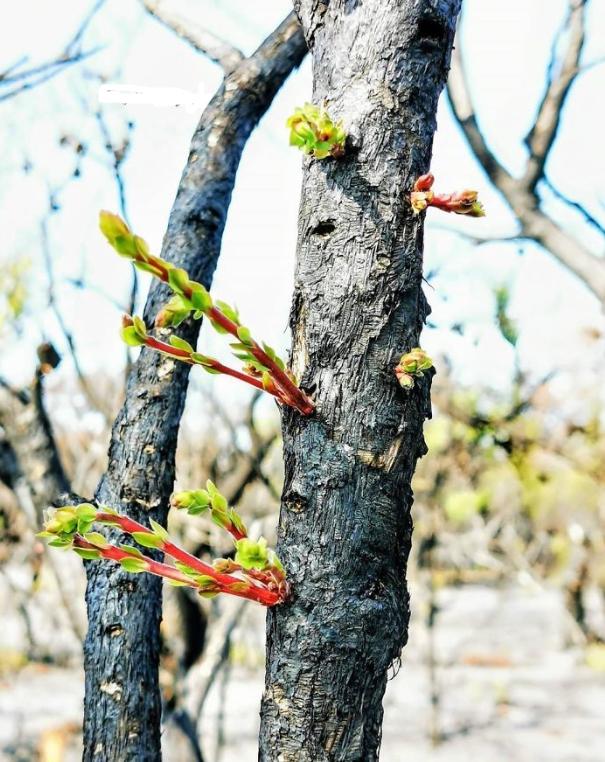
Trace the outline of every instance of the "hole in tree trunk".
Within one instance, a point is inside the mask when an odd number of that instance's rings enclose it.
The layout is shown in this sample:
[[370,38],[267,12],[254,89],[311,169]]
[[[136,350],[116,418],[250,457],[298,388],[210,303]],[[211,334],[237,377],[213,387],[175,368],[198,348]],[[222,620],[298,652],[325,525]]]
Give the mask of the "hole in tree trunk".
[[326,237],[333,233],[335,229],[335,225],[333,220],[328,220],[319,222],[316,226],[310,229],[310,235],[316,235],[320,237]]
[[447,34],[446,28],[442,22],[438,17],[430,16],[424,16],[419,19],[417,36],[419,41],[419,47],[421,51],[429,54],[441,51]]
[[444,35],[444,28],[442,24],[437,18],[426,16],[419,19],[418,30],[418,37],[426,40],[430,40],[436,42],[441,41]]

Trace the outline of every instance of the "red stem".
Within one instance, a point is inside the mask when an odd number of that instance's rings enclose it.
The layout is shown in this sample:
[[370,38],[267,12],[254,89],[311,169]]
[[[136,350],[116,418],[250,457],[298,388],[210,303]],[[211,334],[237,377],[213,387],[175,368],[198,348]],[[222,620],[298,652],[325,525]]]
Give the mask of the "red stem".
[[[295,385],[287,374],[261,348],[256,341],[252,340],[251,352],[255,358],[270,370],[274,381],[283,393],[283,402],[293,406],[305,415],[310,415],[314,410],[314,406],[310,399]],[[209,318],[218,324],[225,330],[239,340],[237,333],[238,325],[227,317],[222,311],[213,306],[206,313]]]
[[[241,597],[253,600],[268,606],[274,605],[281,600],[279,595],[263,587],[258,587],[250,584],[249,588],[240,592],[228,588],[237,583],[241,584],[243,580],[233,576],[217,572],[213,566],[202,561],[168,540],[163,542],[158,548],[166,554],[204,575],[211,577],[219,584],[224,592]],[[96,516],[97,521],[111,522],[128,534],[139,532],[150,534],[155,534],[142,524],[125,516],[98,512]],[[192,586],[192,580],[187,578]]]
[[454,194],[435,194],[433,198],[429,203],[429,205],[442,210],[449,213],[453,211],[450,205]]
[[145,256],[141,255],[137,251],[134,256],[134,260],[142,264],[150,264],[160,272],[156,276],[160,280],[166,283],[169,283],[169,270],[165,265],[161,259],[153,255],[149,254]]
[[[147,570],[150,573],[184,583],[191,586],[195,585],[193,580],[177,570],[174,566],[156,561],[148,557],[144,556],[143,557],[148,567]],[[87,541],[80,535],[74,535],[74,545],[80,548],[98,551],[102,557],[111,560],[118,562],[124,559],[131,558],[135,557],[128,552],[114,546],[110,546],[102,549]]]
[[[295,385],[289,377],[262,349],[253,339],[253,344],[250,349],[253,356],[269,369],[273,375],[273,379],[283,394],[280,395],[265,389],[261,382],[252,383],[249,376],[237,372],[219,363],[215,366],[218,371],[220,365],[222,373],[235,377],[273,394],[285,403],[294,407],[305,415],[309,415],[314,411],[315,407],[311,400]],[[238,325],[227,317],[221,310],[214,306],[206,310],[206,315],[215,322],[222,326],[229,333],[239,340],[237,333]],[[160,271],[158,278],[164,282],[169,284],[169,271],[156,258],[152,258],[152,262]],[[189,288],[184,288],[182,293],[191,301],[194,292]],[[174,352],[169,352],[175,356],[187,357],[187,353],[179,355]],[[137,257],[137,261],[144,261],[141,257]]]
[[149,347],[183,360],[193,363],[189,352],[172,346],[166,342],[161,341],[149,335],[145,339],[145,344]]
[[[209,366],[221,373],[238,379],[253,386],[258,389],[268,392],[279,399],[281,399],[279,394],[265,388],[260,380],[254,377],[227,366],[212,358],[208,358],[209,362]],[[185,350],[179,349],[152,336],[147,336],[145,342],[147,346],[156,350],[193,364],[202,365],[191,358],[191,355]]]
[[217,572],[212,566],[207,564],[176,545],[168,541],[163,543],[160,549],[173,558],[213,578],[220,584],[224,591],[234,595],[256,601],[265,605],[270,606],[280,602],[281,598],[278,594],[263,587],[259,587],[250,583],[248,588],[239,592],[236,590],[229,589],[231,585],[245,581],[235,577]]

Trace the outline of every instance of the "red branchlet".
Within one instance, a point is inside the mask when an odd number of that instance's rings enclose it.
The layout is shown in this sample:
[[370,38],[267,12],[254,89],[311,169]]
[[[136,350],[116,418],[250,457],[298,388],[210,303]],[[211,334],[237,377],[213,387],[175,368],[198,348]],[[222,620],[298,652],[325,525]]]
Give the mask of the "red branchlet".
[[[306,395],[265,351],[254,340],[249,350],[256,359],[269,369],[275,388],[268,388],[256,379],[252,382],[249,376],[237,372],[218,363],[214,366],[220,371],[219,365],[224,369],[220,372],[240,379],[272,394],[285,404],[293,407],[304,415],[309,415],[316,409],[313,403]],[[212,305],[206,313],[209,319],[220,326],[239,341],[238,332],[238,325],[234,322],[217,307]],[[135,258],[142,262],[151,260],[156,272],[157,278],[169,284],[169,271],[157,258],[146,254],[146,259],[140,256]],[[194,292],[190,287],[184,286],[182,292],[187,299],[193,299]],[[179,354],[173,351],[169,353],[176,357],[184,358],[187,353]],[[150,340],[147,346],[153,346]]]
[[[207,358],[206,365],[221,373],[238,379],[256,388],[270,393],[281,402],[297,409],[304,415],[309,415],[314,411],[314,406],[310,399],[294,384],[284,371],[255,343],[250,348],[251,353],[271,371],[270,384],[264,384],[258,376],[247,374],[227,366],[212,358]],[[144,343],[149,347],[183,361],[197,364],[186,350],[175,347],[152,336],[147,336]],[[216,308],[212,307],[208,312],[209,317],[231,333],[237,338],[237,325]]]
[[[258,389],[266,391],[272,394],[281,400],[279,393],[269,388],[264,387],[262,382],[256,377],[247,374],[227,366],[212,358],[207,358],[207,362],[204,364],[221,373],[238,379],[253,386]],[[152,336],[146,336],[145,345],[164,354],[172,356],[181,361],[197,364],[188,352],[182,349],[175,347]]]
[[[278,586],[268,581],[261,587],[243,579],[219,572],[211,565],[201,560],[169,541],[163,541],[157,548],[169,556],[201,574],[212,578],[217,584],[219,591],[258,602],[267,606],[272,606],[283,601],[285,597],[278,591]],[[152,535],[155,534],[142,524],[125,516],[108,513],[98,512],[95,520],[116,526],[126,533],[131,534],[140,532]],[[158,562],[144,556],[144,560],[149,564],[147,572],[185,583],[192,587],[196,586],[193,579],[182,574],[172,566]],[[118,561],[124,558],[133,558],[128,553],[112,546],[106,549],[98,548],[76,534],[77,546],[99,551],[103,557]]]
[[[283,402],[297,409],[304,415],[310,415],[314,410],[314,404],[301,389],[297,387],[287,373],[281,369],[277,363],[260,347],[256,341],[252,340],[252,345],[249,349],[252,355],[269,370],[276,387],[276,396],[280,396]],[[237,331],[239,327],[219,309],[215,305],[207,311],[208,317],[219,325],[225,330],[239,340]]]
[[[119,562],[125,559],[131,559],[134,557],[130,553],[115,546],[111,545],[105,548],[101,548],[87,541],[83,536],[76,534],[73,541],[74,547],[98,552],[102,558],[120,563]],[[146,556],[142,556],[147,565],[146,572],[188,585],[192,585],[192,580],[186,575],[178,571],[174,566],[156,561]]]
[[411,204],[416,214],[425,210],[429,205],[446,212],[459,214],[474,217],[481,217],[486,215],[482,205],[478,200],[478,191],[468,190],[447,194],[436,194],[432,189],[434,182],[434,176],[430,173],[418,177],[410,197]]

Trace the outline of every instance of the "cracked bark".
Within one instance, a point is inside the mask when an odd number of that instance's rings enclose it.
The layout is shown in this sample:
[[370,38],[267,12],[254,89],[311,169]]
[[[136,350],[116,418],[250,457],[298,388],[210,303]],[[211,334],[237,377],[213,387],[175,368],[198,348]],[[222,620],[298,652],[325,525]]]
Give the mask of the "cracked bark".
[[[84,649],[86,678],[84,725],[84,760],[110,760],[150,762],[161,759],[160,740],[160,697],[158,685],[159,625],[161,614],[161,583],[150,575],[131,576],[114,565],[97,562],[87,565],[87,600],[89,627]],[[162,257],[188,270],[192,278],[209,286],[216,265],[237,167],[247,139],[284,81],[305,55],[306,47],[297,19],[291,14],[249,59],[244,60],[227,78],[203,114],[192,141],[189,158],[181,180],[162,248]],[[174,460],[178,428],[185,400],[189,369],[144,348],[128,379],[126,401],[114,424],[109,453],[109,464],[95,498],[146,524],[150,516],[165,524],[169,496],[174,482]],[[154,284],[147,300],[144,317],[149,324],[169,293],[163,284]],[[200,322],[185,324],[179,333],[195,344]]]
[[287,409],[283,415],[286,475],[280,516],[279,551],[294,589],[292,601],[268,612],[268,658],[262,710],[259,760],[284,762],[367,761],[378,759],[386,674],[406,641],[409,610],[405,571],[411,540],[411,479],[417,458],[425,452],[421,426],[430,409],[428,377],[406,395],[398,386],[392,369],[402,353],[417,345],[428,308],[422,289],[422,218],[414,218],[406,197],[416,177],[429,169],[438,98],[446,78],[460,0],[394,0],[336,1],[300,0],[296,5],[313,57],[314,103],[326,100],[333,118],[343,119],[357,146],[340,161],[305,161],[292,315],[293,366],[317,404],[317,414],[307,419]]

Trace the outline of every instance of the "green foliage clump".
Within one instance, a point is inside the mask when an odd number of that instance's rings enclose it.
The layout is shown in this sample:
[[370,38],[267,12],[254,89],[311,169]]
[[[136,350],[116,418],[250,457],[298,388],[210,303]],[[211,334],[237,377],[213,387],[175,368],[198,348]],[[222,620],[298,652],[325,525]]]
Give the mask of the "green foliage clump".
[[507,286],[501,286],[495,290],[496,308],[496,321],[501,334],[506,341],[514,347],[516,346],[518,339],[518,330],[516,325],[509,315],[510,292]]
[[24,312],[28,297],[27,282],[27,275],[30,268],[30,261],[24,258],[20,258],[4,265],[0,271],[0,334],[6,330],[10,325],[15,325]]
[[347,136],[342,122],[333,122],[327,111],[323,106],[319,107],[307,102],[303,107],[297,107],[294,113],[288,119],[286,124],[290,131],[290,145],[298,147],[304,153],[318,159],[324,159],[328,157],[338,158],[344,155]]

